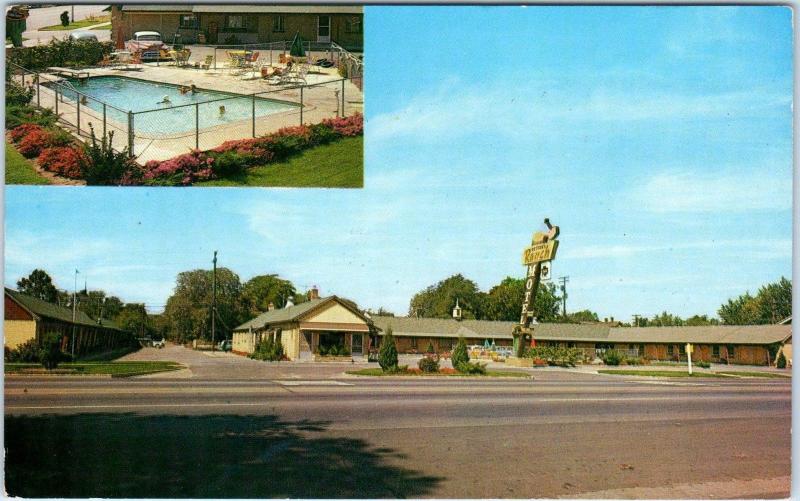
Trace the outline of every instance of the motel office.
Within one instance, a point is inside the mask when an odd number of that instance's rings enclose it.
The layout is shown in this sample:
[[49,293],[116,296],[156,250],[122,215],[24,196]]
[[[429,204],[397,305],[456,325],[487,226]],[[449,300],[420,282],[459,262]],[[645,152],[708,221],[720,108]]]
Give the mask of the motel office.
[[[281,340],[287,357],[293,360],[316,360],[320,346],[328,347],[334,344],[347,347],[356,359],[379,347],[382,336],[391,328],[399,353],[424,353],[430,344],[437,353],[450,352],[461,335],[471,345],[513,346],[512,332],[517,323],[511,322],[379,316],[367,316],[353,302],[336,297],[319,298],[313,289],[311,301],[269,311],[234,329],[233,351],[245,355],[253,352],[258,342],[266,336]],[[533,328],[537,345],[553,345],[579,348],[591,358],[609,349],[621,351],[627,355],[654,360],[686,360],[685,343],[694,344],[692,359],[720,363],[774,365],[775,350],[791,344],[791,325],[775,325],[629,328],[602,323],[590,324],[538,324]]]
[[363,52],[363,7],[346,5],[215,5],[169,4],[126,4],[111,6],[112,38],[119,48],[138,31],[159,31],[167,43],[172,43],[175,33],[181,34],[181,43],[221,45],[265,43],[292,40],[297,32],[305,41],[326,44],[333,42],[352,52]]

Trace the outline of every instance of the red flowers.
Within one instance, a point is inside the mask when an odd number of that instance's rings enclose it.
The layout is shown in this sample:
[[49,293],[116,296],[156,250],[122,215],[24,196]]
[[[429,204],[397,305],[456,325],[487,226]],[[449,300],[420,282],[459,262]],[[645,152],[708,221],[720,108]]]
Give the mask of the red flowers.
[[18,142],[18,151],[27,158],[32,158],[36,157],[45,149],[52,145],[52,134],[48,131],[42,129],[40,130],[32,130]]
[[83,167],[87,159],[83,151],[75,147],[65,146],[60,147],[51,147],[43,150],[37,160],[40,166],[46,170],[69,178],[78,179],[82,177],[82,173]]
[[8,134],[9,137],[12,142],[17,143],[30,133],[35,132],[40,132],[45,130],[39,125],[31,123],[25,123],[9,131]]
[[326,125],[332,128],[338,135],[346,137],[351,137],[363,135],[363,116],[360,112],[347,117],[322,120],[322,124]]

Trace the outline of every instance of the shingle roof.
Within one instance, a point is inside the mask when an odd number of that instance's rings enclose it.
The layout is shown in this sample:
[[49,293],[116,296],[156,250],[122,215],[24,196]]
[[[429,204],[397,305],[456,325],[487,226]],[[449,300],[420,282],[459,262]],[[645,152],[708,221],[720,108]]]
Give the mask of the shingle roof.
[[[579,324],[548,323],[534,325],[534,338],[539,340],[586,342],[625,343],[677,343],[716,344],[766,344],[783,341],[791,335],[791,325],[716,326],[696,327],[664,327],[626,328],[612,327],[606,324]],[[372,316],[373,324],[384,332],[391,326],[395,335],[415,337],[457,337],[462,334],[465,338],[482,338],[511,339],[516,322],[486,321],[404,317]]]
[[253,13],[318,14],[363,14],[363,7],[359,5],[312,5],[290,4],[256,4],[252,5],[240,4],[210,5],[204,4],[200,5],[184,4],[126,4],[120,9],[125,12],[145,12],[220,13],[242,14]]
[[236,331],[245,331],[251,329],[257,330],[263,328],[268,325],[275,325],[295,321],[301,319],[305,314],[326,303],[331,302],[335,302],[362,318],[367,324],[371,323],[371,320],[363,315],[358,309],[355,303],[347,299],[333,295],[328,297],[316,299],[288,307],[265,312],[251,320],[240,325],[233,330]]
[[[69,323],[73,323],[73,313],[72,309],[50,303],[9,288],[5,288],[5,292],[17,303],[30,312],[37,316],[53,319]],[[75,313],[75,324],[92,326],[97,327],[102,325],[78,309]],[[119,329],[108,320],[103,320],[102,327],[113,329]]]
[[127,12],[183,12],[185,13],[192,12],[192,5],[182,4],[128,4],[122,6],[121,10]]

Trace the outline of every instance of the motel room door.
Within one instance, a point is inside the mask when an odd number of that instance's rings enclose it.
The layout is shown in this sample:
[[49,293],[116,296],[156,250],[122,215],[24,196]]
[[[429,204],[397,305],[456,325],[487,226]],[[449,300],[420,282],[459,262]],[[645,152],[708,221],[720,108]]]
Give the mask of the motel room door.
[[352,345],[351,352],[354,357],[363,355],[363,342],[364,334],[354,333],[352,335]]
[[318,29],[317,42],[329,43],[331,40],[331,17],[328,15],[319,15],[318,18]]
[[311,350],[313,336],[311,332],[300,330],[299,348],[299,352],[298,361],[312,361],[313,359],[312,348]]

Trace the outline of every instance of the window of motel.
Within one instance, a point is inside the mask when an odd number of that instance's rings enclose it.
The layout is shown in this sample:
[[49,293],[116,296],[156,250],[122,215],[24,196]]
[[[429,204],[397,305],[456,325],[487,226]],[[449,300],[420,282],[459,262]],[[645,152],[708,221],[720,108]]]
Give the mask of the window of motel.
[[638,347],[638,353],[639,355],[643,355],[645,351],[645,345],[643,344],[639,344]]
[[679,347],[679,351],[680,355],[685,355],[686,353],[686,348],[685,344],[680,344]]
[[715,358],[719,358],[720,356],[720,346],[718,345],[713,345],[712,348],[712,356]]
[[411,337],[410,340],[410,344],[412,348],[416,349],[417,347],[417,338],[415,337]]
[[727,349],[728,357],[731,358],[735,358],[735,349],[734,345],[727,345]]
[[671,357],[672,356],[674,355],[674,345],[668,345],[667,348],[667,355]]
[[279,15],[277,15],[273,17],[273,32],[283,32],[285,31],[284,24],[284,20],[283,16]]
[[195,17],[192,13],[187,15],[180,15],[179,27],[183,29],[194,29],[198,27],[196,15]]

